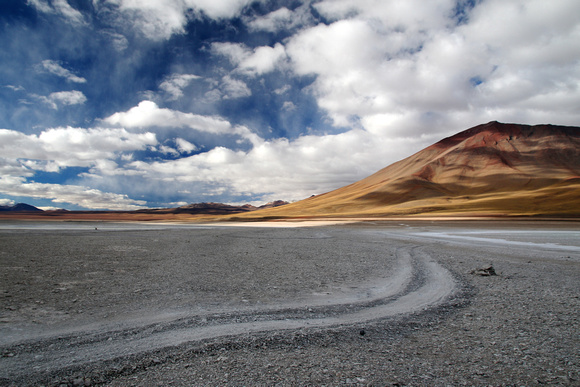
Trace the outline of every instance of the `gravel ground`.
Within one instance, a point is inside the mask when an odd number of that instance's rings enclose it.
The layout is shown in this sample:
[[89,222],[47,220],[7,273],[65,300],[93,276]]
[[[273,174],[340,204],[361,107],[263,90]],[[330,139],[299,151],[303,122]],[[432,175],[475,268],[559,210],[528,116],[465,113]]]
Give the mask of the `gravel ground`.
[[[433,223],[427,222],[367,224],[294,229],[138,226],[81,223],[57,226],[0,227],[0,385],[109,385],[114,386],[223,385],[580,385],[580,227],[577,223],[539,222]],[[349,313],[358,313],[411,300],[413,294],[436,292],[428,286],[442,282],[453,283],[453,291],[423,307],[375,318],[348,319]],[[282,327],[229,335],[225,327],[279,321]],[[394,283],[409,266],[413,270],[398,292],[383,290],[379,284]],[[225,331],[202,338],[183,335],[210,326]],[[441,264],[440,279],[429,282],[428,262]],[[492,265],[498,275],[483,276],[469,272]],[[333,321],[317,325],[292,326],[294,321]],[[136,338],[147,340],[148,348],[135,350]],[[154,337],[179,337],[170,346]]]

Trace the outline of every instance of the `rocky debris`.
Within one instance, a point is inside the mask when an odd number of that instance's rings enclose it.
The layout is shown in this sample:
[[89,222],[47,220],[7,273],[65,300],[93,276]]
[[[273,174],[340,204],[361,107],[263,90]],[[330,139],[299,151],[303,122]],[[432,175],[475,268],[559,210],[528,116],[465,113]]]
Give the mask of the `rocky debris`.
[[489,266],[482,268],[475,269],[470,272],[470,274],[474,275],[485,276],[496,276],[497,274],[493,266],[489,264]]

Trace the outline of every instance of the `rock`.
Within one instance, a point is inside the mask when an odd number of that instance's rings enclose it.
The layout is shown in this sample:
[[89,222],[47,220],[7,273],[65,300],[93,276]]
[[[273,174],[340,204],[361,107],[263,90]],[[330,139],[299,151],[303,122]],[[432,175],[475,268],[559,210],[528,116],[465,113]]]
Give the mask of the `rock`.
[[84,386],[84,378],[80,377],[79,378],[75,378],[72,383],[74,387],[75,386]]
[[493,276],[497,275],[495,270],[492,265],[488,266],[489,267],[475,269],[470,272],[470,274],[474,275],[485,276]]

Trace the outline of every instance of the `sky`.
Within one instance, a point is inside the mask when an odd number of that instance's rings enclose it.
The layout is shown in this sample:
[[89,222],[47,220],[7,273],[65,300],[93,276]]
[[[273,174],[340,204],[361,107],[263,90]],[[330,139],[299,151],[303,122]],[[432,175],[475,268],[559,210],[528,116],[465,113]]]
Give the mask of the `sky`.
[[71,210],[130,210],[178,206],[199,202],[263,204],[275,200],[296,201],[353,183],[440,140],[472,126],[493,121],[535,124],[580,125],[580,2],[576,0],[318,0],[4,0],[0,2],[0,206],[24,202],[42,208],[63,208]]

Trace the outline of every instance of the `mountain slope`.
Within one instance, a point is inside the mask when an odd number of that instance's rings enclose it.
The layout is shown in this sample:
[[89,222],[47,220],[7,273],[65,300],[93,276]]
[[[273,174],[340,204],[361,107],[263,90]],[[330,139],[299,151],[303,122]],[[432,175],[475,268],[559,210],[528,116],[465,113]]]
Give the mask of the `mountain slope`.
[[580,216],[580,128],[548,125],[532,126],[491,122],[467,130],[445,139],[405,159],[395,163],[362,180],[328,193],[290,204],[278,209],[270,209],[243,215],[239,218],[270,217],[305,217],[313,216],[332,217],[379,216],[457,214],[488,215],[541,215]]

